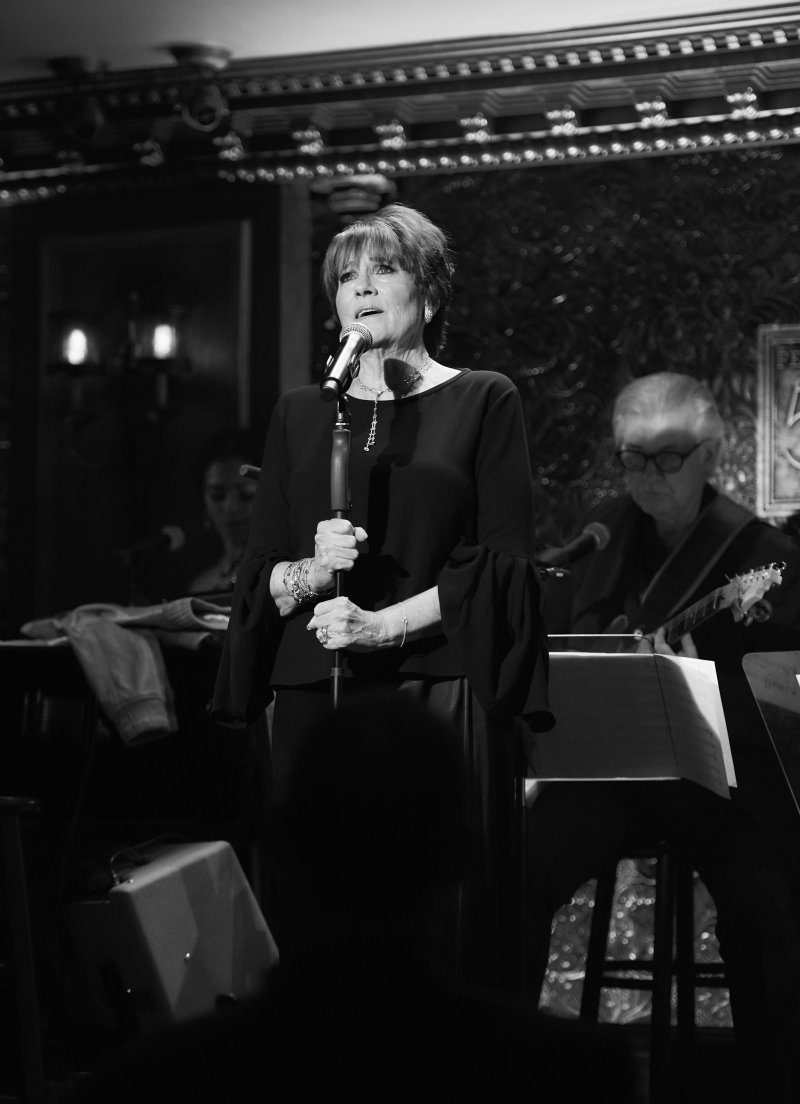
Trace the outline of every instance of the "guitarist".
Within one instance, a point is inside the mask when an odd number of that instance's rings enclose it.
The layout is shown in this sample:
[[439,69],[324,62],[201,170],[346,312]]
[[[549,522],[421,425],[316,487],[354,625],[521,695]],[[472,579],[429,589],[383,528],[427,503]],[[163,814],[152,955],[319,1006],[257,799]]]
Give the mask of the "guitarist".
[[688,856],[714,898],[718,913],[717,933],[730,984],[737,1050],[748,1102],[797,1100],[796,1053],[800,1030],[800,924],[800,821],[741,666],[745,653],[800,648],[800,550],[787,537],[714,490],[709,482],[718,465],[725,428],[708,387],[686,374],[658,373],[637,379],[622,390],[614,404],[613,427],[618,459],[625,472],[628,494],[604,501],[590,517],[609,527],[609,546],[576,564],[572,576],[571,633],[602,633],[618,617],[647,634],[643,647],[671,653],[660,627],[672,616],[742,571],[785,560],[782,584],[767,595],[775,610],[768,621],[745,626],[723,610],[681,640],[681,652],[715,661],[738,781],[729,801],[690,781],[636,782],[564,782],[545,785],[528,814],[527,871],[530,916],[528,958],[530,991],[538,994],[546,967],[552,916],[583,883],[626,854],[625,849],[665,835]]

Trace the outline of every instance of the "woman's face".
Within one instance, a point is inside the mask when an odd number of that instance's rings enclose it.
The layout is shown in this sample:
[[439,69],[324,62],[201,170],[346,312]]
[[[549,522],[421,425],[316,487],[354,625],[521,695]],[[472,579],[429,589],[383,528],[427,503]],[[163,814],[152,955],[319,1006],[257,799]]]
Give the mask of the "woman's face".
[[213,527],[228,548],[243,549],[247,543],[253,502],[257,487],[256,481],[239,475],[240,466],[247,462],[243,457],[214,461],[206,471],[204,479],[204,498],[208,517]]
[[371,255],[365,252],[339,273],[336,301],[336,310],[343,327],[357,322],[369,329],[373,336],[373,348],[411,349],[420,342],[424,320],[424,302],[411,274],[400,268],[396,261]]

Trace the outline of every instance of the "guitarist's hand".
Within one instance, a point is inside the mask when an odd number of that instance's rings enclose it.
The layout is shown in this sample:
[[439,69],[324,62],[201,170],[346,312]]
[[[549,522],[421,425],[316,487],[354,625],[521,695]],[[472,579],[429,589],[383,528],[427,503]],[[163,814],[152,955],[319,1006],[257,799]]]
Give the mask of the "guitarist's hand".
[[680,651],[676,651],[666,642],[664,629],[660,628],[652,637],[645,637],[640,643],[637,650],[638,652],[685,656],[691,658],[698,658],[697,650],[689,633],[683,635],[680,639]]

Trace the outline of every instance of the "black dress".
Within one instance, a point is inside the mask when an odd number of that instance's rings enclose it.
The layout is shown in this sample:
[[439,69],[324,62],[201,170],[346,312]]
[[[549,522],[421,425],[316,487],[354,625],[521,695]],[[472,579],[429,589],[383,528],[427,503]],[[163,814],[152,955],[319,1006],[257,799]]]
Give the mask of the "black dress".
[[[361,608],[376,611],[438,585],[444,632],[399,648],[368,654],[345,654],[345,678],[468,677],[483,709],[492,717],[530,716],[532,727],[550,727],[546,690],[546,653],[540,610],[540,585],[535,568],[533,490],[518,391],[506,377],[494,373],[465,371],[424,393],[378,404],[377,441],[368,452],[365,447],[374,402],[350,396],[352,442],[351,521],[369,533],[353,571],[346,575],[346,593]],[[272,417],[246,553],[237,574],[231,622],[214,707],[220,720],[251,719],[269,701],[269,688],[315,684],[330,677],[330,655],[306,629],[313,610],[308,605],[282,620],[268,590],[274,564],[313,555],[317,523],[331,515],[329,482],[333,407],[320,401],[317,387],[305,387],[283,394]]]
[[[377,682],[410,689],[461,727],[480,793],[487,839],[494,842],[513,828],[502,828],[514,782],[510,720],[523,715],[535,731],[553,726],[546,691],[547,655],[539,579],[534,564],[534,495],[519,395],[511,381],[497,373],[464,371],[432,389],[400,400],[379,402],[375,445],[365,450],[374,401],[350,396],[352,522],[368,532],[353,570],[346,575],[345,592],[361,609],[380,610],[437,585],[442,613],[442,632],[399,648],[359,654],[345,653],[345,690]],[[318,387],[304,387],[281,396],[270,425],[246,553],[238,570],[230,626],[221,663],[213,715],[223,722],[252,720],[277,691],[273,740],[278,797],[291,762],[296,733],[327,691],[332,657],[306,628],[313,611],[308,605],[281,619],[269,590],[274,564],[313,555],[317,522],[330,516],[330,456],[334,409],[320,400]]]

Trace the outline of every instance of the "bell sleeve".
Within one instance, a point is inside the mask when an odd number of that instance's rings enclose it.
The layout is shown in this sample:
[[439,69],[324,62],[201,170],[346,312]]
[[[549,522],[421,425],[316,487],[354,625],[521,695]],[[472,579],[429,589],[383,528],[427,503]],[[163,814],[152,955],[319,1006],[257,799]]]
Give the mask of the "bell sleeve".
[[271,701],[270,677],[283,632],[284,621],[270,592],[271,575],[275,564],[294,559],[287,489],[288,481],[288,459],[285,428],[285,403],[283,397],[278,403],[272,417],[267,437],[258,488],[254,501],[247,551],[237,569],[229,627],[226,634],[210,714],[216,722],[234,727],[251,723]]
[[555,724],[547,693],[548,657],[541,582],[534,563],[534,494],[520,398],[514,384],[500,376],[484,412],[475,470],[477,501],[475,534],[464,536],[452,552],[440,574],[438,584],[443,630],[483,709],[488,717],[502,719],[522,716],[533,731],[546,731]]

